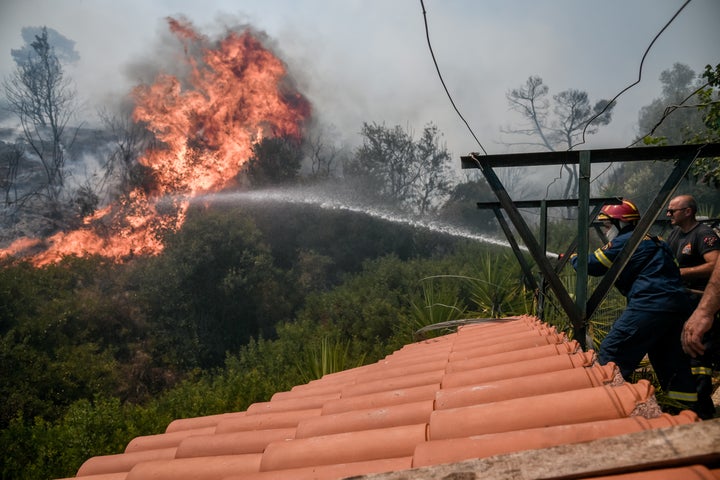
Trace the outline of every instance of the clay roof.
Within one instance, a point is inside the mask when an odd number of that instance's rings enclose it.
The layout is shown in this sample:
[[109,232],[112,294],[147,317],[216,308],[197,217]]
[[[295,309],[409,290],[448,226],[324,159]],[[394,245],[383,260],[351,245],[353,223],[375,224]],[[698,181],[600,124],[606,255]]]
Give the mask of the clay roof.
[[266,480],[338,479],[352,476],[378,479],[482,478],[517,478],[598,478],[607,473],[635,475],[627,478],[677,478],[720,479],[720,419],[703,422],[690,410],[671,415],[660,411],[650,382],[625,383],[613,364],[597,365],[593,351],[582,352],[578,344],[534,317],[522,316],[462,326],[455,333],[407,345],[376,363],[336,373],[273,395],[270,401],[251,404],[246,411],[175,420],[162,433],[134,438],[121,454],[92,457],[82,465],[76,475],[86,480],[181,480],[185,479]]

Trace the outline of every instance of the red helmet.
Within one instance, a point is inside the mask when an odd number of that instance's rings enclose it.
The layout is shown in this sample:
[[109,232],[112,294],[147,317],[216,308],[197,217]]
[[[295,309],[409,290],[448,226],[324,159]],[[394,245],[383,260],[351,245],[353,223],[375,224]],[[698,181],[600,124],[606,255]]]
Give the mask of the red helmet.
[[601,209],[601,213],[598,214],[598,220],[602,221],[614,219],[628,223],[639,220],[640,218],[640,214],[638,209],[630,200],[623,200],[621,204],[613,205],[606,205]]

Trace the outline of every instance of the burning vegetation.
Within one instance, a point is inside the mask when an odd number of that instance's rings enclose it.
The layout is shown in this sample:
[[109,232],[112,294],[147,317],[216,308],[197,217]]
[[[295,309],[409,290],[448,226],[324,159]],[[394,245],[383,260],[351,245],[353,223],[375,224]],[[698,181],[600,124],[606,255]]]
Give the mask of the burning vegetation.
[[45,239],[20,238],[0,252],[0,256],[30,256],[33,263],[38,266],[58,261],[65,255],[86,255],[97,254],[121,261],[136,255],[157,254],[163,250],[162,233],[179,229],[183,224],[190,201],[196,196],[220,191],[235,185],[244,165],[252,155],[252,146],[265,138],[299,138],[311,112],[310,103],[291,84],[284,64],[251,30],[231,31],[218,41],[212,41],[197,32],[189,22],[168,18],[169,29],[183,47],[182,61],[186,74],[181,76],[160,72],[151,84],[136,86],[130,94],[134,102],[133,121],[144,125],[157,141],[139,157],[139,162],[153,178],[152,187],[136,187],[104,208],[85,218],[79,228],[57,233]]

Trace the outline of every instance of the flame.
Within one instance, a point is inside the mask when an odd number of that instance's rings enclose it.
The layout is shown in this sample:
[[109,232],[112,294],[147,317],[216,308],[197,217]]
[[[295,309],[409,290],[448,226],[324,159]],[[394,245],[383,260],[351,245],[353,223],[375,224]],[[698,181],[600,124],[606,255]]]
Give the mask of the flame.
[[21,238],[0,252],[0,256],[32,255],[31,261],[38,266],[58,261],[64,256],[98,254],[120,261],[136,255],[152,255],[163,251],[162,233],[181,229],[190,200],[195,196],[218,191],[232,186],[243,165],[251,155],[253,144],[265,137],[288,136],[301,137],[303,125],[310,115],[310,103],[300,94],[289,87],[285,65],[248,30],[228,33],[223,39],[214,43],[196,32],[190,23],[167,18],[170,31],[179,39],[184,49],[188,73],[181,78],[165,73],[158,74],[153,84],[136,86],[131,93],[135,102],[133,120],[144,124],[155,136],[160,146],[145,151],[139,162],[151,170],[156,181],[156,189],[148,194],[136,189],[113,204],[84,219],[82,227],[73,231],[58,233],[44,240]]

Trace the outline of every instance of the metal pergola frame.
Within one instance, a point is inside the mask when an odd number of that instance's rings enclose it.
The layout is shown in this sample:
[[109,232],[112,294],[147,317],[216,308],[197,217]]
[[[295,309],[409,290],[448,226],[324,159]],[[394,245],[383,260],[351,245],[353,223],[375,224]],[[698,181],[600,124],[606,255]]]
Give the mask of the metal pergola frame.
[[[587,323],[610,290],[632,255],[697,158],[715,157],[720,156],[720,143],[712,144],[568,151],[493,155],[484,155],[473,153],[461,157],[462,169],[479,168],[498,199],[498,203],[478,203],[479,208],[492,208],[526,276],[531,279],[533,289],[538,287],[533,277],[505,220],[500,209],[504,210],[538,266],[543,277],[557,298],[573,327],[574,337],[582,347],[586,347]],[[647,161],[671,161],[675,161],[675,165],[636,227],[630,239],[611,267],[588,298],[588,269],[589,229],[593,219],[605,202],[617,203],[617,199],[590,199],[591,165],[595,163]],[[575,300],[573,300],[557,274],[564,264],[553,267],[546,255],[546,217],[541,217],[541,244],[537,240],[518,209],[536,206],[541,207],[541,216],[549,206],[576,206],[578,210],[578,226],[575,249],[571,244],[566,253],[576,251],[578,255]],[[548,200],[524,202],[513,202],[493,168],[506,167],[534,167],[553,165],[579,165],[577,200]],[[594,205],[595,209],[591,215],[590,205]]]

